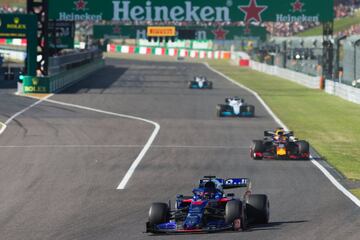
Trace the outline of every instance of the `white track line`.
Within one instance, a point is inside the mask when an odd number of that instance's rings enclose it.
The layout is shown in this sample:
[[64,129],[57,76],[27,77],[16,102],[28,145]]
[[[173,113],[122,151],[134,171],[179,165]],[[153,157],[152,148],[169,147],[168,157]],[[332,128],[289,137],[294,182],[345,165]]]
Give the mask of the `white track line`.
[[[285,129],[288,130],[287,126],[282,122],[270,108],[258,94],[258,93],[247,87],[241,84],[230,78],[224,74],[211,67],[208,63],[204,63],[205,66],[210,70],[218,74],[234,84],[246,90],[254,95],[278,124]],[[326,169],[311,156],[310,155],[311,161],[326,177],[327,177],[334,186],[353,202],[359,207],[360,207],[360,200],[356,197],[337,181]]]
[[5,125],[7,125],[11,122],[17,117],[22,114],[34,107],[43,102],[49,98],[53,96],[53,94],[51,94],[35,102],[29,106],[20,111],[16,113],[8,119],[5,123]]
[[36,102],[35,102],[29,106],[18,112],[13,115],[4,123],[1,123],[0,121],[0,125],[2,126],[0,129],[0,134],[1,136],[6,129],[8,124],[12,122],[15,118],[32,108],[44,101],[48,98],[54,95],[52,93],[44,98],[39,100],[38,98]]
[[72,104],[62,102],[48,99],[46,99],[46,102],[48,102],[64,106],[66,106],[80,109],[99,113],[115,116],[123,118],[131,119],[145,122],[153,125],[155,128],[150,137],[145,145],[142,150],[132,164],[119,184],[117,188],[119,190],[123,190],[132,176],[135,170],[140,163],[147,152],[150,148],[160,130],[160,125],[157,123],[153,121],[138,117],[122,114],[115,113],[113,112],[105,111],[93,108]]
[[[124,190],[128,182],[133,174],[135,170],[151,146],[157,135],[160,130],[160,126],[158,123],[145,119],[133,116],[115,113],[88,107],[72,104],[52,100],[48,99],[55,94],[51,94],[39,100],[27,107],[11,116],[4,124],[0,124],[3,126],[0,131],[0,135],[3,133],[7,125],[11,122],[17,117],[22,114],[41,103],[46,101],[52,103],[56,104],[85,110],[115,116],[130,119],[141,121],[152,124],[156,127],[147,142],[143,147],[142,150],[132,164],[128,170],[120,183],[117,188],[119,190]],[[38,98],[30,96],[23,96],[28,98],[38,99]]]
[[7,127],[7,125],[1,122],[0,123],[0,135],[4,132]]

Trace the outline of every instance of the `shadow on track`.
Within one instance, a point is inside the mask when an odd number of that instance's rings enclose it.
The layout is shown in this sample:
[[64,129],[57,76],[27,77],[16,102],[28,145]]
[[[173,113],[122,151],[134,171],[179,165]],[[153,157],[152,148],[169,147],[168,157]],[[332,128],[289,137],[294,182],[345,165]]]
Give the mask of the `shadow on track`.
[[120,79],[123,74],[128,70],[128,68],[124,68],[111,66],[105,66],[104,68],[98,71],[92,75],[82,80],[75,84],[70,88],[68,88],[62,92],[60,93],[64,94],[85,93],[95,89],[97,90],[101,89],[105,91],[105,90],[110,88],[114,83]]
[[309,221],[307,220],[299,220],[297,221],[287,221],[271,222],[267,224],[262,225],[258,225],[250,227],[247,231],[251,232],[258,231],[278,230],[282,228],[279,227],[285,224],[296,224],[305,223]]

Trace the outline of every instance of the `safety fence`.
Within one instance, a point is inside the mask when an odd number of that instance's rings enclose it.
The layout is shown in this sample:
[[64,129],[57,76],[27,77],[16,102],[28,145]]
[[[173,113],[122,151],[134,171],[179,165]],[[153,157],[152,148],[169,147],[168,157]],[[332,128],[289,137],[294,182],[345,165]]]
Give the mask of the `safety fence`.
[[165,56],[182,57],[186,58],[187,57],[191,58],[208,59],[230,59],[231,55],[231,51],[215,51],[193,50],[173,48],[149,47],[141,47],[124,45],[120,45],[108,44],[107,47],[107,52],[118,53],[132,54],[151,55]]
[[320,88],[320,77],[315,77],[311,76],[301,73],[286,69],[275,66],[265,64],[254,61],[250,61],[250,67],[255,70],[268,74],[277,76],[300,84],[309,87],[309,88],[318,89]]
[[360,89],[347,85],[337,82],[332,81],[330,80],[326,80],[325,83],[325,91],[330,94],[333,95],[340,97],[344,99],[355,103],[360,104]]
[[[275,66],[272,66],[254,61],[250,61],[250,67],[254,70],[256,70],[261,72],[279,77],[295,82],[310,88],[317,89],[321,88],[321,77],[314,77],[304,74]],[[324,91],[329,94],[334,95],[355,103],[360,104],[360,88],[357,88],[337,82],[330,80],[325,80],[325,87]]]

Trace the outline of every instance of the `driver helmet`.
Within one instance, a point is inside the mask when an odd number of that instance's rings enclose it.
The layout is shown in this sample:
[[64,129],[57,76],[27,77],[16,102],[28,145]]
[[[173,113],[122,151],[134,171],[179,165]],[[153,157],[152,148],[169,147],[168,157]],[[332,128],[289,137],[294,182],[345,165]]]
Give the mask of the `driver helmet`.
[[274,139],[276,140],[280,140],[284,137],[285,133],[284,129],[282,128],[277,128],[275,131]]

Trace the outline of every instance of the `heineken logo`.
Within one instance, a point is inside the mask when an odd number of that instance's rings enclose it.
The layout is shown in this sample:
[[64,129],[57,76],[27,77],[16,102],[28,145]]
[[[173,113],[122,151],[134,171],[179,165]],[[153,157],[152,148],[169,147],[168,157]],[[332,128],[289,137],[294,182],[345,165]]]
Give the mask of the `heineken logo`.
[[113,27],[113,33],[115,34],[119,34],[120,36],[121,32],[121,29],[119,25],[117,25]]
[[83,0],[77,0],[79,1],[74,1],[75,7],[76,7],[76,11],[80,11],[80,10],[84,11],[89,9],[86,9],[86,4],[87,6],[88,2]]
[[257,4],[257,0],[250,0],[249,4],[246,6],[239,6],[239,8],[245,15],[244,22],[248,23],[249,22],[253,20],[254,21],[261,22],[262,20],[261,14],[269,7],[264,5],[259,5]]
[[295,0],[297,1],[293,3],[291,3],[292,8],[293,7],[292,11],[295,12],[302,12],[303,10],[303,6],[306,5],[299,0]]
[[226,35],[227,35],[229,31],[225,30],[224,30],[220,25],[217,29],[212,31],[213,35],[214,33],[215,39],[216,40],[224,40],[226,39]]
[[49,17],[53,19],[67,21],[97,21],[106,20],[135,22],[136,21],[163,22],[213,22],[217,23],[222,22],[236,22],[243,21],[246,23],[254,22],[273,21],[288,19],[289,15],[291,21],[295,16],[300,20],[304,19],[309,21],[313,18],[318,19],[322,22],[333,21],[333,1],[325,0],[265,0],[214,0],[210,1],[200,0],[178,0],[174,1],[154,0],[62,0],[60,1],[49,1]]
[[201,7],[194,4],[190,1],[184,1],[182,5],[178,5],[173,7],[161,6],[153,6],[151,1],[145,1],[145,7],[139,5],[133,6],[129,0],[125,1],[112,1],[113,5],[113,20],[118,21],[188,21],[213,21],[217,22],[230,21],[230,10],[228,6],[205,6]]

